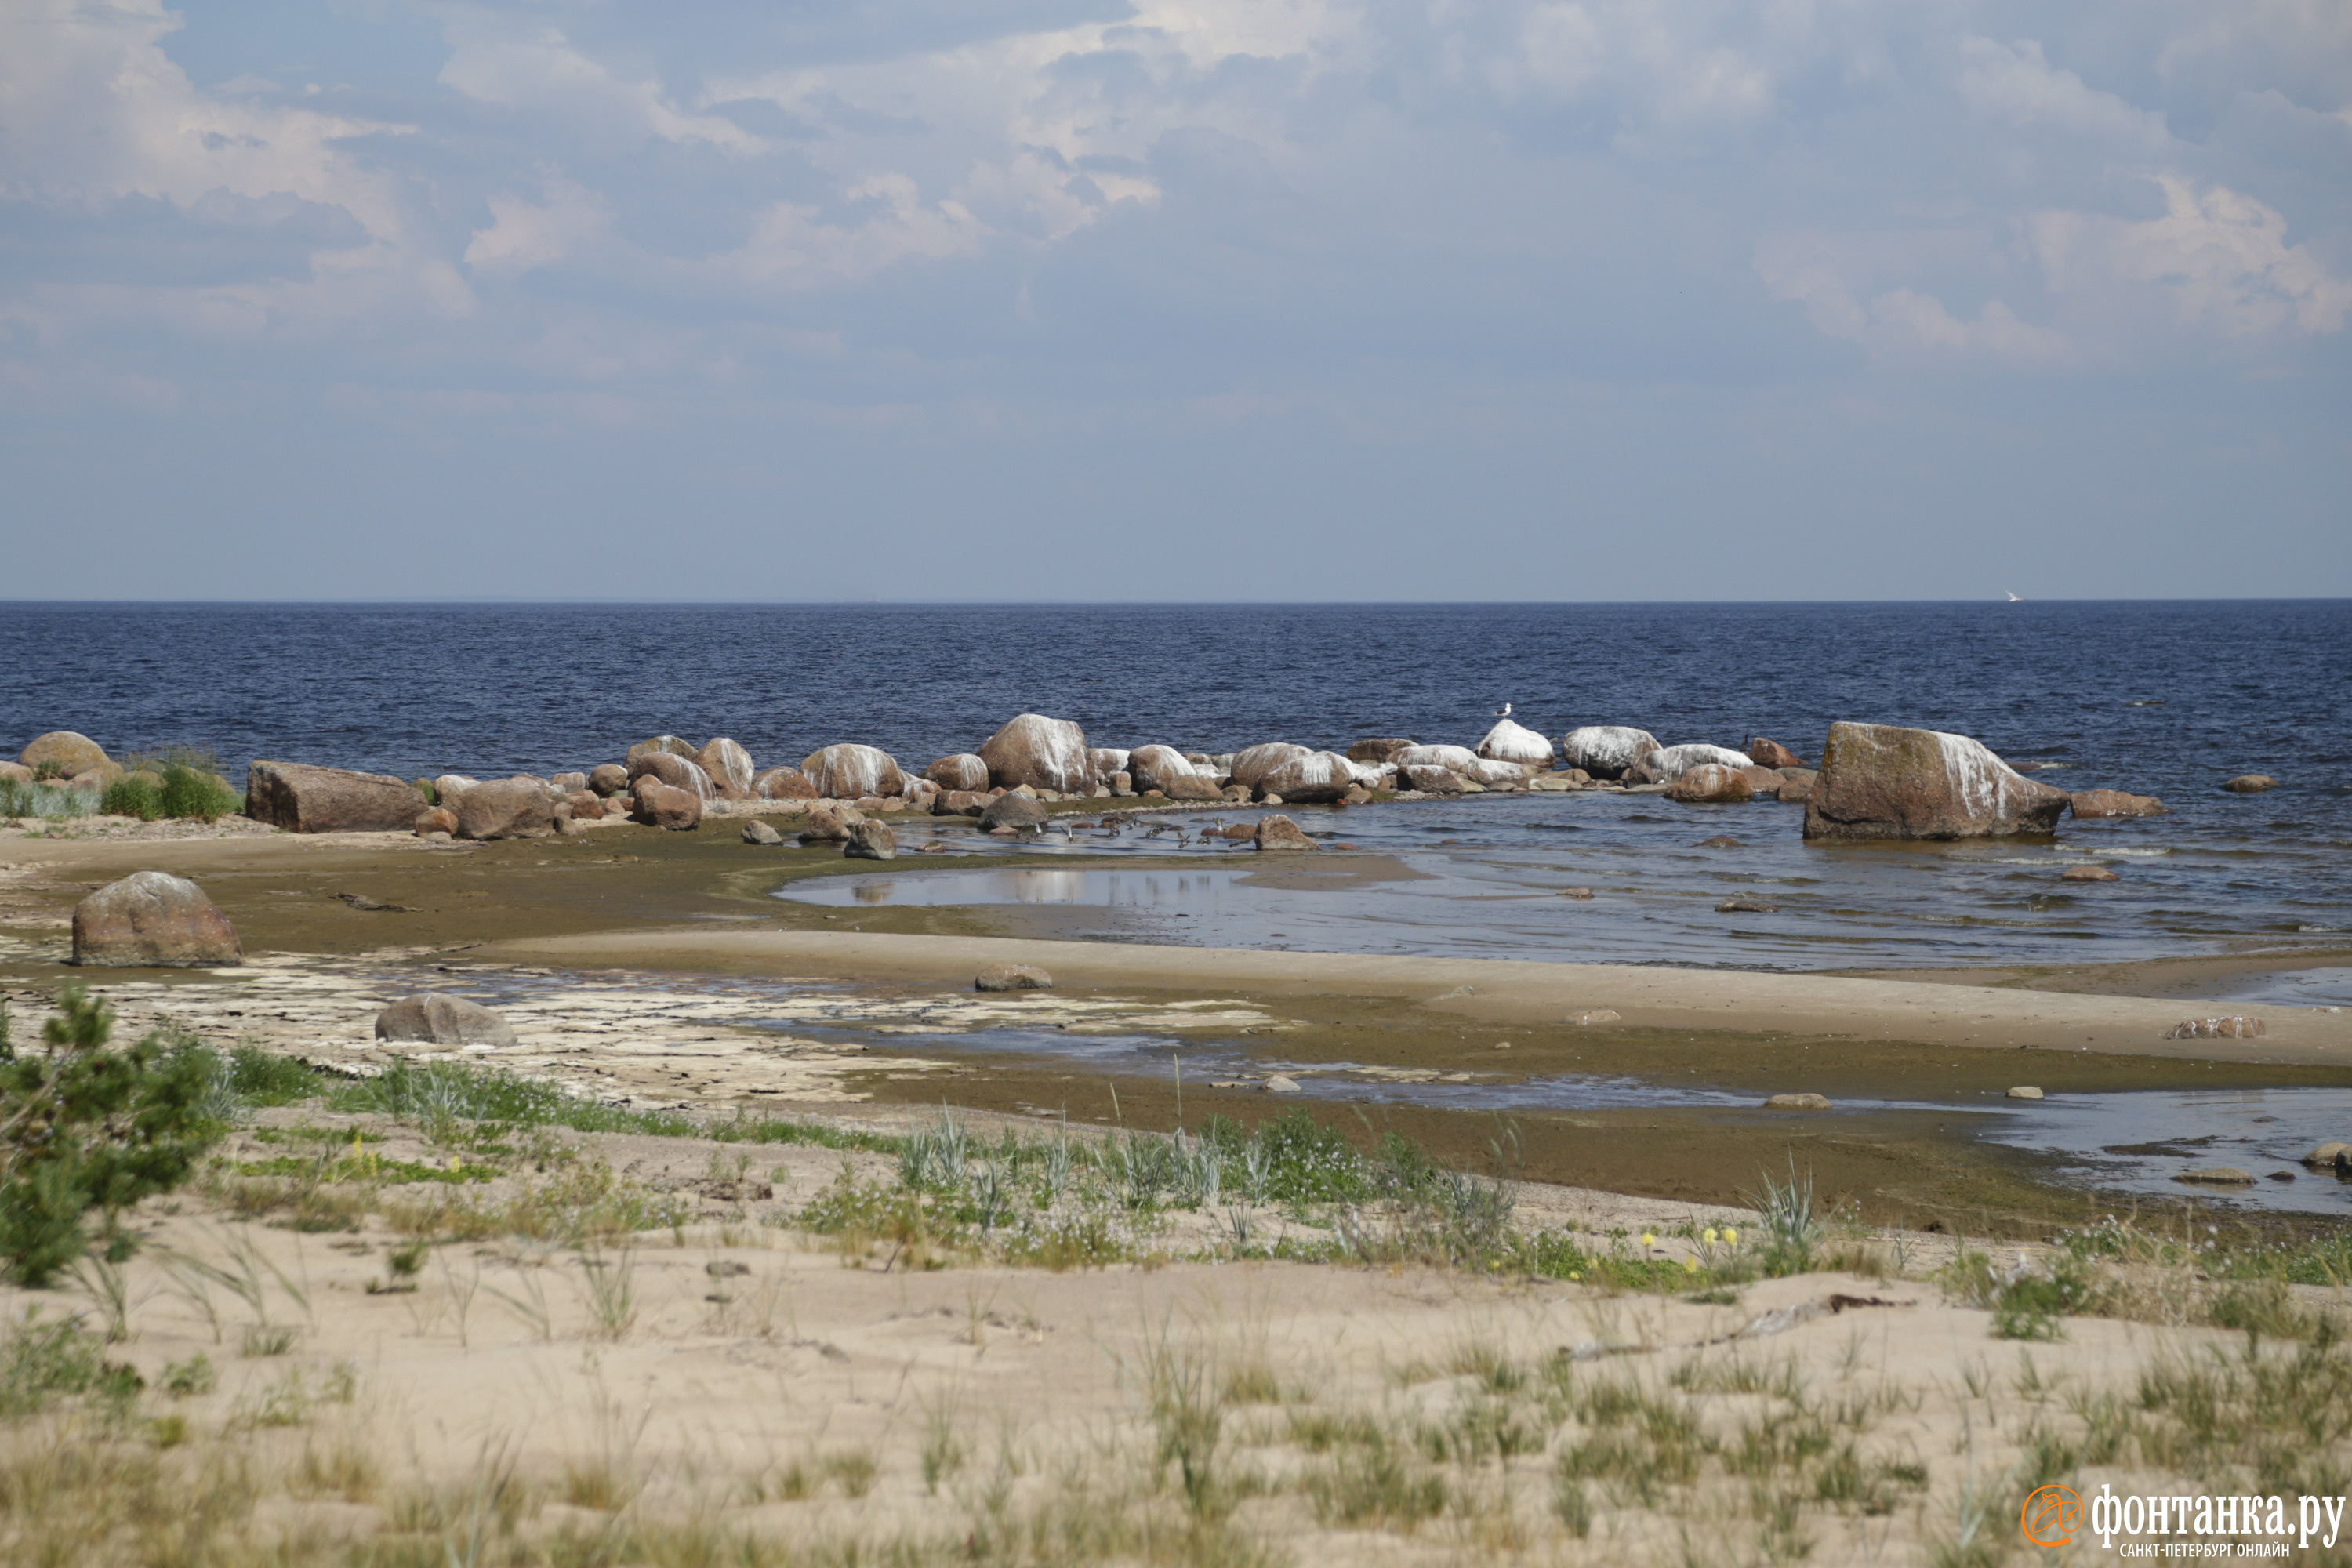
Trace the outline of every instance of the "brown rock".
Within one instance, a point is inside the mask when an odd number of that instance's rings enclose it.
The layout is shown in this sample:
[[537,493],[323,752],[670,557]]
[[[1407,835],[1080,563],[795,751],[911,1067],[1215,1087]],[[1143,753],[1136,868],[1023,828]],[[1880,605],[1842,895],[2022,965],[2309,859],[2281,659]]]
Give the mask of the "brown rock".
[[1686,803],[1745,803],[1755,792],[1743,770],[1715,763],[1703,763],[1689,770],[1675,780],[1665,793],[1669,798]]
[[455,832],[458,837],[480,840],[546,837],[554,831],[548,788],[536,778],[488,781],[462,793],[454,808],[457,823]]
[[14,783],[20,784],[29,784],[37,782],[33,770],[15,762],[0,761],[0,781]]
[[1026,712],[1012,719],[980,747],[978,754],[987,765],[990,784],[1009,789],[1024,786],[1063,793],[1090,794],[1097,783],[1083,729],[1075,722]]
[[976,753],[956,753],[938,758],[925,771],[924,776],[938,784],[943,791],[983,792],[991,786],[988,763]]
[[631,781],[626,768],[622,764],[610,763],[597,765],[588,774],[588,787],[601,796],[609,797],[626,794]]
[[2257,773],[2249,773],[2231,778],[2221,786],[2225,791],[2241,794],[2261,793],[2276,787],[2277,782],[2273,776]]
[[1049,816],[1034,797],[1015,792],[1008,792],[991,802],[980,815],[981,826],[985,830],[1041,827]]
[[1804,804],[1810,801],[1818,774],[1812,770],[1783,770],[1784,782],[1775,793],[1778,801],[1788,804]]
[[1809,839],[1949,839],[2050,833],[2070,800],[2067,794],[2018,774],[1981,743],[1967,737],[1891,726],[1843,722],[1832,724],[1806,813],[1804,837]]
[[1318,850],[1319,847],[1287,816],[1276,814],[1261,818],[1256,825],[1254,836],[1255,847],[1261,852],[1271,851],[1288,852]]
[[697,748],[677,735],[662,734],[630,747],[625,760],[631,767],[631,776],[635,777],[638,771],[633,765],[644,756],[655,752],[665,752],[690,760],[695,756]]
[[703,815],[703,799],[697,793],[665,784],[654,773],[640,774],[632,788],[636,821],[674,832],[698,829]]
[[599,820],[607,815],[604,800],[593,792],[583,788],[569,793],[560,804],[570,806],[570,816],[579,820]]
[[100,889],[78,903],[72,915],[72,963],[79,965],[119,967],[225,967],[241,964],[241,949],[236,928],[194,882],[163,872],[140,871]]
[[906,776],[894,758],[876,747],[855,743],[841,743],[824,747],[805,757],[800,767],[814,786],[817,798],[853,799],[866,795],[900,795],[905,789]]
[[1165,745],[1151,744],[1130,750],[1127,770],[1133,787],[1139,792],[1157,789],[1164,793],[1170,780],[1200,776],[1199,771],[1183,753]]
[[21,752],[17,762],[38,776],[67,780],[110,763],[103,748],[85,735],[72,731],[50,731],[36,737]]
[[2262,1018],[2243,1016],[2231,1016],[2186,1020],[2168,1030],[2163,1037],[2168,1039],[2263,1037],[2266,1036],[2266,1024]]
[[277,762],[257,761],[250,765],[245,814],[253,820],[298,833],[412,830],[416,815],[429,805],[421,793],[407,782],[389,776]]
[[446,807],[432,807],[417,815],[414,820],[413,830],[417,837],[426,837],[436,833],[446,836],[455,836],[457,826],[457,820],[455,814]]
[[1039,967],[1026,964],[1000,964],[982,971],[975,976],[974,988],[980,992],[1002,992],[1050,989],[1054,984],[1050,973]]
[[1750,737],[1742,749],[1757,763],[1766,768],[1781,769],[1804,766],[1802,759],[1775,741],[1762,736]]
[[2332,1168],[2352,1162],[2352,1145],[2343,1142],[2325,1142],[2303,1157],[2301,1163],[2311,1167]]
[[436,993],[415,994],[398,999],[383,1009],[374,1020],[373,1032],[377,1039],[456,1045],[514,1046],[520,1042],[511,1026],[498,1011],[463,998]]
[[702,802],[717,798],[718,792],[709,776],[692,758],[657,750],[646,752],[633,758],[627,765],[632,781],[649,775],[667,785],[692,793]]
[[588,774],[581,772],[564,772],[552,774],[549,781],[551,786],[567,795],[571,795],[588,791],[590,787]]
[[118,764],[110,761],[73,774],[68,782],[70,788],[101,794],[124,775],[124,770]]
[[803,818],[798,838],[803,844],[847,842],[852,828],[866,820],[862,813],[850,806],[822,805],[810,810]]
[[1236,823],[1212,830],[1214,836],[1232,841],[1249,840],[1256,835],[1256,825],[1253,823]]
[[851,826],[843,851],[845,858],[862,858],[886,861],[895,858],[898,850],[897,838],[888,825],[881,821],[869,820]]
[[1397,752],[1414,746],[1418,742],[1403,738],[1381,738],[1360,741],[1351,745],[1346,754],[1350,761],[1363,763],[1377,764],[1390,762]]
[[990,803],[990,797],[979,792],[970,791],[944,790],[932,800],[931,810],[934,816],[980,816]]
[[2070,796],[2073,813],[2078,818],[2138,817],[2167,814],[2168,808],[2156,797],[2107,790],[2076,791]]
[[2242,1186],[2254,1184],[2256,1177],[2240,1168],[2223,1165],[2200,1166],[2179,1173],[2173,1178],[2178,1182],[2198,1184]]
[[1413,764],[1401,768],[1401,774],[1412,789],[1430,794],[1462,794],[1467,781],[1449,769],[1433,764]]
[[1786,775],[1777,769],[1759,766],[1750,766],[1740,771],[1748,781],[1751,791],[1758,794],[1775,794],[1787,781]]
[[730,737],[714,737],[697,752],[693,759],[709,778],[720,799],[751,799],[756,770],[748,752]]
[[1774,1094],[1764,1102],[1764,1108],[1785,1110],[1826,1110],[1832,1108],[1832,1102],[1825,1097],[1815,1092]]
[[2110,882],[2121,880],[2116,873],[2103,867],[2089,865],[2077,865],[2067,868],[2062,875],[2062,881],[2078,883]]
[[762,846],[774,846],[782,844],[783,839],[774,827],[765,821],[755,818],[744,826],[741,831],[742,841],[749,844]]
[[1161,792],[1171,800],[1219,801],[1226,798],[1226,792],[1213,779],[1198,775],[1186,775],[1167,779],[1161,788]]
[[779,766],[761,771],[753,781],[753,794],[758,798],[773,800],[818,798],[818,792],[814,782],[797,767]]

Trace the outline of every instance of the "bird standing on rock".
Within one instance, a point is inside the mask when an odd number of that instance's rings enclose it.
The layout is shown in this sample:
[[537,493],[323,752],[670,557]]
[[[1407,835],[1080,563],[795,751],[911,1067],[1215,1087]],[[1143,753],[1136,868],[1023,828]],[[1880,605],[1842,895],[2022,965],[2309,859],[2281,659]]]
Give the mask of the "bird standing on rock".
[[1507,701],[1501,709],[1496,711],[1495,716],[1504,718],[1511,717],[1513,710],[1513,704]]

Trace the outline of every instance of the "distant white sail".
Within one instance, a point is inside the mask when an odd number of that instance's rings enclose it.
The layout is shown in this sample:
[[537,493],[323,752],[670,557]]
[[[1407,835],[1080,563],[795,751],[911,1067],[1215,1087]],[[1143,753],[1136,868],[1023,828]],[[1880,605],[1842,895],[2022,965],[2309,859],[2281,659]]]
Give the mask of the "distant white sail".
[[2020,596],[2011,592],[2004,591],[2009,603],[2016,603],[2022,602]]

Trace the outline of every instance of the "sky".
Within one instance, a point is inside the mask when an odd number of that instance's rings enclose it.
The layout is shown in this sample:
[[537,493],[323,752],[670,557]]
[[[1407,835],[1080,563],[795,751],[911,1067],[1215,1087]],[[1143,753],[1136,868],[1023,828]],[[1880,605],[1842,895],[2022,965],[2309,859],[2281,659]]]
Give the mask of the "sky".
[[1697,600],[2332,596],[2352,594],[2352,9],[2337,0],[2080,0],[2071,5],[1843,0],[701,0],[691,5],[399,0],[7,0],[0,7],[0,598],[555,598],[767,600]]

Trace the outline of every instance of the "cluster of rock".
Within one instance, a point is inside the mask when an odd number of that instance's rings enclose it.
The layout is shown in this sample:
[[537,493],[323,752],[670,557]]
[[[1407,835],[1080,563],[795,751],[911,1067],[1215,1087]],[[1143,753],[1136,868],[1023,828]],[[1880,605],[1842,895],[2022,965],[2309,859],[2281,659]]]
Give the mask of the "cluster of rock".
[[[127,770],[91,738],[75,731],[51,731],[37,736],[22,750],[15,763],[0,760],[0,780],[29,784],[37,782],[98,794],[128,776],[160,789],[165,781],[161,773],[146,768]],[[229,788],[226,780],[218,781],[224,792]]]

